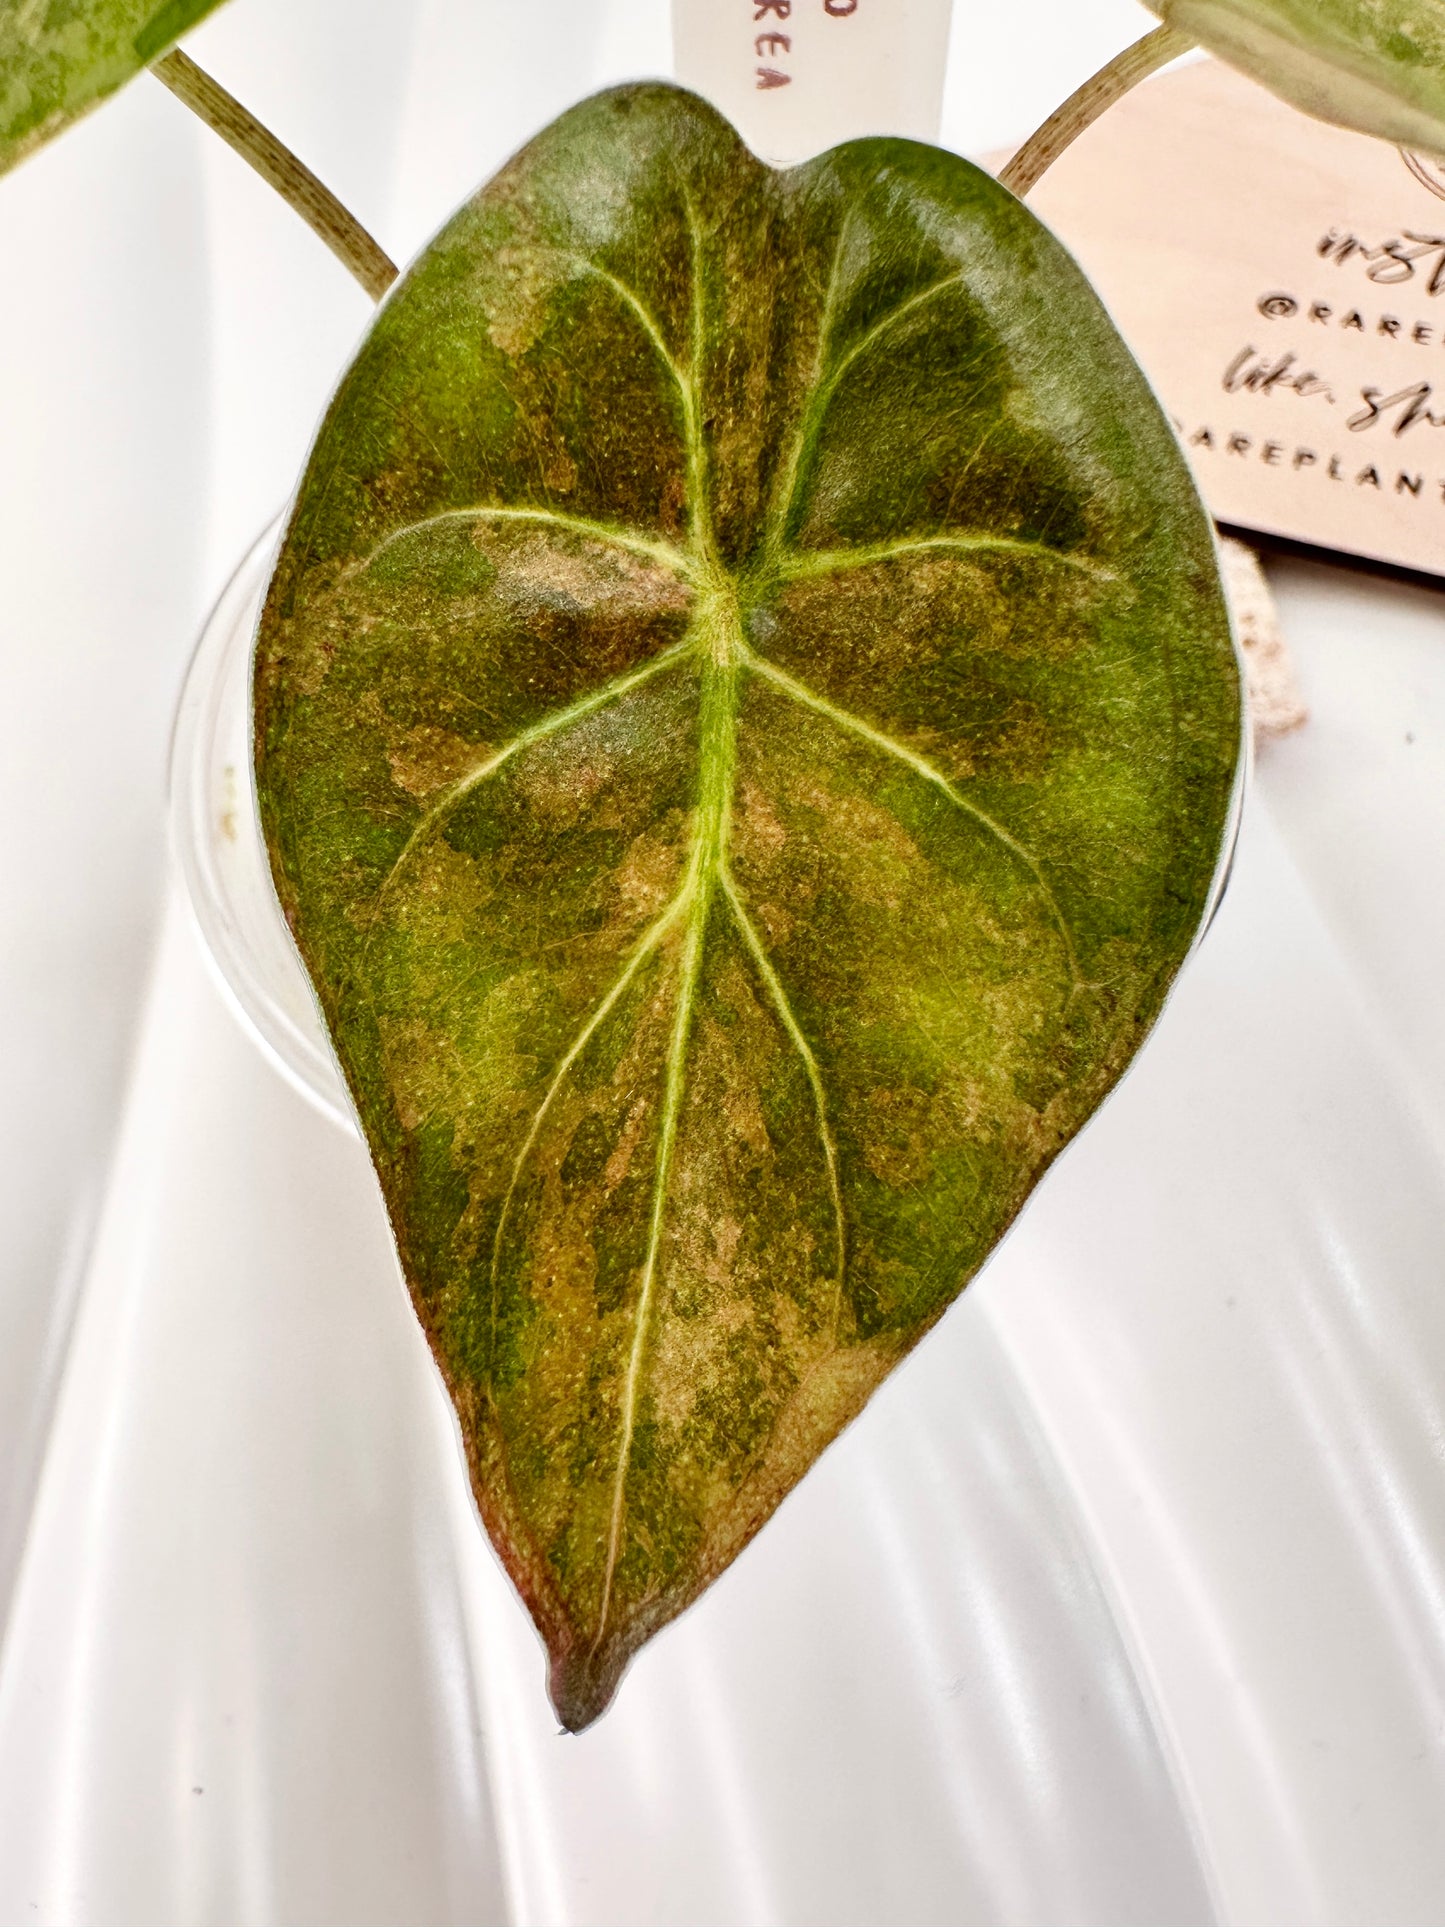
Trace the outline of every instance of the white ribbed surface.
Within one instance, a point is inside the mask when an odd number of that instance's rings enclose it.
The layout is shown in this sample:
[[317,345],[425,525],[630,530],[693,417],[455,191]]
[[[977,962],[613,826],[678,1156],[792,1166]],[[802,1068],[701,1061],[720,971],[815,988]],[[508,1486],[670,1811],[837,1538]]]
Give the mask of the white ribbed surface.
[[[204,578],[214,586],[285,492],[365,304],[227,155],[207,151],[152,88],[0,187],[0,229],[22,267],[104,190],[127,246],[0,307],[7,502],[1,623],[15,916],[1,961],[7,1044],[3,1437],[10,1543],[24,1552],[0,1661],[0,1925],[553,1927],[916,1927],[1440,1927],[1445,1921],[1445,1178],[1445,887],[1445,597],[1300,563],[1274,570],[1313,722],[1261,761],[1228,900],[1135,1072],[1057,1169],[996,1262],[719,1585],[636,1662],[613,1713],[582,1739],[559,1739],[544,1707],[540,1650],[473,1524],[451,1424],[400,1290],[362,1150],[282,1083],[219,998],[181,906],[167,919],[99,1229],[89,1247],[53,1425],[35,1364],[81,1164],[106,1131],[105,1077],[129,1029],[142,880],[158,848],[160,724]],[[648,67],[666,7],[487,0],[236,0],[193,44],[404,253],[530,127],[598,79]],[[1072,73],[1021,73],[990,41],[992,113],[948,132],[976,147],[1023,128],[1134,28],[1132,7],[1100,4],[1093,48],[1071,0],[1014,8],[1010,32],[1078,52]],[[115,187],[119,169],[150,166],[152,184],[204,169],[208,257],[183,197],[161,225],[171,269]],[[116,333],[77,363],[82,328],[101,307]],[[333,74],[324,29],[345,20],[357,41]],[[71,477],[45,422],[59,419],[81,474]]]

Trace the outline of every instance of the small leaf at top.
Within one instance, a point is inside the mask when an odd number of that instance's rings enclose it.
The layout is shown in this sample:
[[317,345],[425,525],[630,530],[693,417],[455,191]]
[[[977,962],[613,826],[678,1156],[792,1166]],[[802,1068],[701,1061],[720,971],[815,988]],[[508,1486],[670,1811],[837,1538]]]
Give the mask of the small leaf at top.
[[0,173],[8,170],[166,52],[181,36],[220,4],[220,0],[91,0],[0,0]]
[[1038,220],[987,176],[953,156],[901,140],[860,140],[788,173],[763,167],[707,105],[656,84],[605,94],[565,114],[454,218],[387,302],[331,407],[301,486],[262,620],[255,679],[258,789],[278,890],[322,1003],[382,1180],[408,1284],[458,1410],[481,1514],[550,1648],[553,1703],[574,1729],[603,1709],[631,1652],[713,1579],[983,1263],[1049,1162],[1115,1083],[1158,1011],[1207,902],[1235,781],[1240,698],[1209,528],[1167,425],[1095,297]]
[[[1167,23],[1311,116],[1437,156],[1445,156],[1445,0],[1146,0],[1152,11]],[[1221,126],[1217,137],[1227,142],[1230,130]]]

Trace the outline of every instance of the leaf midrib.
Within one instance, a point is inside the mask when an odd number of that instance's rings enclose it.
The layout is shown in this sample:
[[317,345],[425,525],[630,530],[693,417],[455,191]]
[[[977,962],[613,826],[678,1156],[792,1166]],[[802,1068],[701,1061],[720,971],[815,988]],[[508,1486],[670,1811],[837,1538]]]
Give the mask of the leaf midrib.
[[686,1084],[686,1065],[707,928],[729,848],[736,761],[738,647],[741,643],[739,611],[732,585],[722,581],[699,599],[693,626],[700,659],[698,795],[688,869],[681,893],[688,906],[673,1025],[668,1049],[648,1237],[623,1395],[620,1441],[614,1477],[606,1562],[593,1655],[605,1635],[625,1513],[626,1487],[679,1123]]

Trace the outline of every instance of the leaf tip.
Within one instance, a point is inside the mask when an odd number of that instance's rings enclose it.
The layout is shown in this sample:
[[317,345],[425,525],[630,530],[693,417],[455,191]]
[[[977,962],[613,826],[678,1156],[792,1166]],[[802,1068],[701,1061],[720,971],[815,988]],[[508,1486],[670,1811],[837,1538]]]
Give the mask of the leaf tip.
[[622,1658],[611,1662],[601,1654],[597,1658],[575,1651],[565,1657],[554,1656],[549,1668],[548,1683],[549,1697],[563,1732],[579,1735],[597,1721],[612,1703],[626,1662]]

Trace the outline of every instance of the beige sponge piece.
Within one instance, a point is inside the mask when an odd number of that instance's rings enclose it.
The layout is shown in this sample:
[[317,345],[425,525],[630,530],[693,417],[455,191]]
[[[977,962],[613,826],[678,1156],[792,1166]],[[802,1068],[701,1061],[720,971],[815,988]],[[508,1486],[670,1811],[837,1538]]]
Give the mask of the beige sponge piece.
[[1234,538],[1220,535],[1221,571],[1244,658],[1248,712],[1255,743],[1285,734],[1305,724],[1309,715],[1300,693],[1293,664],[1281,630],[1277,608],[1256,551]]

